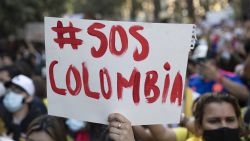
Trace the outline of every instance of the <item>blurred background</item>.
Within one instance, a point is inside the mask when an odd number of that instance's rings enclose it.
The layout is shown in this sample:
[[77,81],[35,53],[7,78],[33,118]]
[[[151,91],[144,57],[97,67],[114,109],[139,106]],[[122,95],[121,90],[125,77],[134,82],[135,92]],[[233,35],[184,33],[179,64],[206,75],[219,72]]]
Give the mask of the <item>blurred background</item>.
[[250,0],[38,0],[34,1],[30,0],[0,0],[0,39],[13,38],[23,38],[29,31],[32,26],[39,26],[38,23],[43,21],[44,16],[61,17],[71,17],[93,19],[119,20],[132,21],[161,22],[194,23],[199,20],[206,17],[210,24],[218,24],[220,20],[231,19],[245,20],[250,18]]
[[[42,136],[35,136],[36,131],[50,131],[49,135],[55,141],[66,141],[105,141],[108,136],[107,126],[69,119],[47,116],[47,106],[46,77],[45,64],[44,25],[43,21],[45,16],[103,20],[126,21],[154,22],[161,23],[189,23],[196,24],[196,33],[197,39],[188,59],[186,82],[183,100],[183,117],[179,125],[164,125],[166,129],[185,128],[188,133],[193,131],[185,124],[188,118],[194,121],[193,112],[195,108],[194,101],[207,92],[214,92],[223,94],[227,93],[237,98],[242,110],[242,120],[244,124],[241,135],[245,137],[247,141],[250,141],[250,34],[250,0],[0,0],[0,140],[7,141],[1,138],[7,135],[8,139],[27,141],[35,140],[40,137],[44,139],[39,141],[48,141]],[[183,134],[184,138],[176,141],[185,141],[190,136]],[[17,116],[21,110],[22,116]],[[143,139],[138,139],[138,141],[143,141]],[[52,125],[54,129],[50,129]]]

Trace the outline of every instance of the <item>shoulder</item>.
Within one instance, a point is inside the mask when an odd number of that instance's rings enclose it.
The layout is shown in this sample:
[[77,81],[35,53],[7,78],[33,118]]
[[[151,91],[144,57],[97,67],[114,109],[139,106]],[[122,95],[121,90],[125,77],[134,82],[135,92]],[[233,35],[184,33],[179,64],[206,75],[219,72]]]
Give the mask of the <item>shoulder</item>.
[[187,128],[181,127],[176,127],[178,128],[174,128],[173,130],[176,136],[176,140],[179,141],[185,141],[186,140],[188,136],[188,132]]
[[30,103],[30,107],[31,111],[35,111],[42,114],[47,114],[47,109],[45,105],[42,101],[42,99],[41,101],[38,97],[34,97],[33,101]]
[[203,141],[201,137],[197,137],[195,136],[193,137],[192,137],[186,140],[187,141]]
[[3,98],[1,98],[0,101],[0,117],[6,124],[6,122],[10,122],[12,118],[11,113],[9,113],[6,109],[3,104]]

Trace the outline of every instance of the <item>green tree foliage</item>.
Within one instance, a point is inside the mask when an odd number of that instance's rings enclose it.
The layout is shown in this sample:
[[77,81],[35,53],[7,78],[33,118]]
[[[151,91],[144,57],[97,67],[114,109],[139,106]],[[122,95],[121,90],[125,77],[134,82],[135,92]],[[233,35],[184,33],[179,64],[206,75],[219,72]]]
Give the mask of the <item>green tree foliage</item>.
[[132,20],[135,20],[136,18],[137,12],[140,10],[142,10],[142,4],[143,0],[131,0],[132,2],[131,3],[132,5],[131,12],[130,16]]
[[[68,0],[43,0],[43,5],[42,5],[43,7],[42,8],[44,12],[44,13],[46,16],[59,17],[63,14],[65,14],[67,12],[66,9],[66,2],[67,4]],[[29,1],[31,0],[27,0]]]
[[241,12],[242,14],[241,15],[243,20],[245,20],[250,19],[250,1],[248,0],[242,0],[241,3]]
[[0,28],[1,26],[0,33],[0,38],[4,38],[8,37],[8,35],[16,33],[17,29],[22,28],[27,22],[36,21],[43,21],[43,19],[44,15],[51,16],[59,16],[63,13],[65,13],[65,4],[66,0],[0,0]]
[[93,14],[93,15],[97,14],[101,16],[103,18],[109,17],[110,18],[115,18],[119,16],[120,16],[122,4],[125,4],[123,3],[127,1],[125,0],[74,0],[73,3],[74,12],[78,12],[76,13],[82,12],[86,14]]
[[159,22],[159,13],[161,10],[161,5],[160,0],[153,0],[154,6],[154,20],[155,22]]

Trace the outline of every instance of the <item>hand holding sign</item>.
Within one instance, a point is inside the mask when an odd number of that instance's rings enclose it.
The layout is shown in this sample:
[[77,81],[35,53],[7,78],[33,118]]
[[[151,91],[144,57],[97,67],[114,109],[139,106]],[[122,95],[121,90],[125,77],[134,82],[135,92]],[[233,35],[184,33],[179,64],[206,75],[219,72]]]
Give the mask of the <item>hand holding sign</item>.
[[112,113],[114,114],[110,114],[108,118],[109,124],[109,135],[112,140],[117,141],[135,141],[132,127],[130,121],[120,114],[118,113]]

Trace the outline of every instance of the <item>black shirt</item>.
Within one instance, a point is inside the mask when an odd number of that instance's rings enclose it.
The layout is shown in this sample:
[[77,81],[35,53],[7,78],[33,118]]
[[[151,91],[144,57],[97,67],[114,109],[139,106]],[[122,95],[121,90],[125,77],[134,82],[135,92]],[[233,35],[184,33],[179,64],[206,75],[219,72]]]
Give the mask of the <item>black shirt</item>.
[[38,102],[37,100],[30,103],[29,106],[29,111],[25,118],[22,120],[20,124],[17,124],[13,123],[13,118],[12,113],[8,112],[6,108],[5,108],[3,104],[2,100],[1,98],[0,112],[0,116],[4,122],[6,130],[7,130],[7,134],[13,134],[13,138],[15,141],[19,141],[19,139],[22,133],[26,133],[27,131],[27,129],[32,120],[39,116],[43,114],[46,114],[45,111],[38,106],[37,107]]

